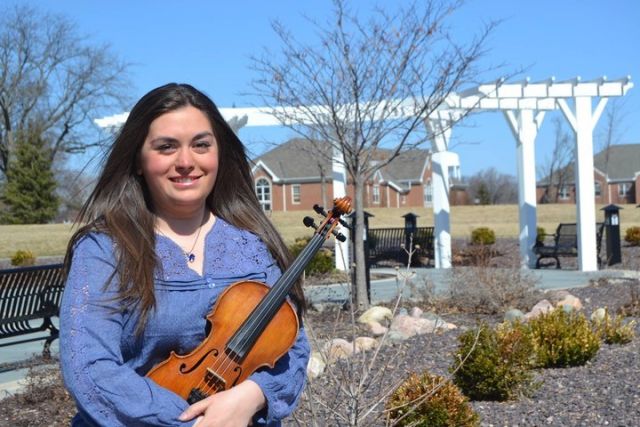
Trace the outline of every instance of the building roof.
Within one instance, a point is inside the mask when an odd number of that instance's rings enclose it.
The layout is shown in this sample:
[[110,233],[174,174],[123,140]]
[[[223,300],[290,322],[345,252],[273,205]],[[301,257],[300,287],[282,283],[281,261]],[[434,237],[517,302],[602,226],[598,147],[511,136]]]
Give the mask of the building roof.
[[[594,155],[594,168],[605,176],[608,182],[629,181],[635,180],[636,175],[640,173],[640,144],[620,144],[616,145],[612,145],[608,148]],[[574,185],[574,177],[573,164],[571,164],[562,171],[567,174],[566,184]],[[537,185],[549,185],[549,177],[547,176],[538,181]]]
[[[271,175],[274,180],[306,182],[321,180],[321,166],[326,180],[331,180],[332,165],[330,158],[331,146],[325,142],[295,138],[282,144],[254,159],[255,168],[262,165]],[[429,150],[415,149],[402,153],[389,164],[380,170],[380,175],[384,181],[402,188],[408,188],[409,183],[419,182],[422,178],[423,172],[429,158]],[[390,155],[390,150],[378,150],[382,157]]]
[[606,175],[610,181],[626,181],[635,179],[636,174],[640,172],[640,144],[622,144],[618,145],[612,145],[594,156],[594,167]]

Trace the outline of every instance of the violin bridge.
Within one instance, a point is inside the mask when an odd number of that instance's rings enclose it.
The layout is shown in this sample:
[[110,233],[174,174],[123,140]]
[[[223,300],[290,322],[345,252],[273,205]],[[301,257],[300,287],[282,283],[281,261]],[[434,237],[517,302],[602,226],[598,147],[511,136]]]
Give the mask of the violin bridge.
[[221,391],[226,389],[226,381],[220,376],[216,372],[209,368],[207,368],[207,372],[204,379],[205,383],[211,388],[217,391]]

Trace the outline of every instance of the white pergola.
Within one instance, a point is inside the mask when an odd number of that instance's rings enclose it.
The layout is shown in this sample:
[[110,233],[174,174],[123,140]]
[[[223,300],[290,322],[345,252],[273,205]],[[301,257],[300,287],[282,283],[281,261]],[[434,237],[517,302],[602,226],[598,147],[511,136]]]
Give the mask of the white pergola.
[[[432,161],[435,234],[435,263],[437,268],[451,268],[451,259],[449,201],[448,195],[449,181],[447,174],[449,154],[448,148],[453,126],[464,113],[478,111],[502,111],[516,140],[519,210],[519,236],[522,267],[532,267],[535,263],[532,251],[536,236],[537,212],[535,169],[535,140],[546,111],[560,109],[575,132],[575,165],[576,201],[578,232],[578,262],[580,271],[597,271],[595,216],[593,152],[593,131],[609,97],[624,96],[633,86],[630,77],[609,81],[606,77],[584,82],[578,77],[571,80],[556,82],[554,78],[538,82],[532,82],[528,79],[517,83],[507,83],[502,80],[492,84],[485,84],[449,97],[438,112],[424,121],[431,136],[433,151]],[[594,97],[597,101],[594,107]]]
[[[519,210],[519,237],[522,268],[532,267],[535,263],[532,249],[536,238],[537,212],[535,168],[535,140],[546,111],[560,109],[576,134],[575,161],[576,204],[578,231],[578,264],[581,271],[597,271],[593,163],[593,131],[609,98],[623,96],[633,87],[630,77],[609,81],[606,77],[584,82],[578,77],[571,80],[556,82],[554,78],[538,82],[532,82],[528,79],[515,83],[507,83],[503,80],[488,84],[483,84],[460,93],[450,95],[439,109],[424,121],[432,140],[432,176],[435,237],[435,268],[451,268],[450,210],[449,201],[449,167],[458,164],[458,155],[448,150],[453,127],[463,115],[471,112],[502,111],[516,140]],[[235,122],[238,128],[245,126],[277,126],[281,124],[273,114],[271,107],[255,108],[221,108],[220,112],[228,122]],[[333,186],[334,198],[346,195],[346,172],[340,154],[335,152],[333,164]],[[118,128],[126,120],[128,112],[95,120],[101,128]],[[348,238],[346,243],[336,242],[336,253],[348,254]],[[343,257],[336,256],[336,267],[344,270],[348,269]],[[597,101],[594,107],[594,97]]]

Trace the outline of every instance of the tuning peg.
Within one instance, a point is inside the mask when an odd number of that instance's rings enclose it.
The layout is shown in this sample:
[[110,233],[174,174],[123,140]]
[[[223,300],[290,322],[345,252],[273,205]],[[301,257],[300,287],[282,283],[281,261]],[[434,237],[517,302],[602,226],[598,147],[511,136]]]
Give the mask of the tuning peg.
[[343,242],[345,242],[346,241],[346,237],[341,233],[338,232],[334,230],[332,233],[338,241]]
[[314,219],[308,216],[305,216],[303,219],[303,224],[307,227],[314,228],[312,229],[316,229],[318,228],[314,221]]

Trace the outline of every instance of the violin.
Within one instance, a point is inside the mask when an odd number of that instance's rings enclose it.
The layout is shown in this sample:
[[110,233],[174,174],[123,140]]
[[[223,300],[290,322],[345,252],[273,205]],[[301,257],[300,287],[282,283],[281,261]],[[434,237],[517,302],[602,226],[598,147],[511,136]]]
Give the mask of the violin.
[[289,292],[311,260],[332,233],[340,242],[345,240],[344,236],[335,230],[338,224],[348,227],[340,217],[351,212],[351,198],[334,199],[334,207],[328,212],[315,204],[314,210],[325,217],[324,221],[317,227],[312,217],[304,217],[303,224],[315,229],[314,235],[295,260],[272,287],[257,281],[247,280],[234,283],[221,294],[207,318],[211,326],[209,334],[200,345],[187,355],[178,355],[172,351],[167,359],[156,365],[146,375],[161,386],[174,392],[192,404],[221,391],[227,390],[240,383],[261,367],[272,367],[294,344],[298,333],[299,321],[295,309],[287,299]]

